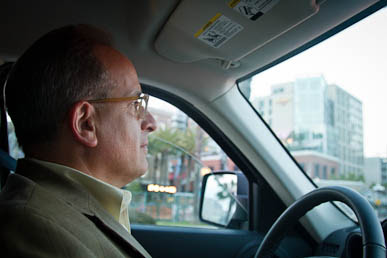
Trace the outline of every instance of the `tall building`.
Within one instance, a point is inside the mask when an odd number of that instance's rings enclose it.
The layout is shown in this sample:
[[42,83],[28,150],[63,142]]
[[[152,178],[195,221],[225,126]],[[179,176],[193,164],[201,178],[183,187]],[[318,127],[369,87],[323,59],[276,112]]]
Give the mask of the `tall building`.
[[371,185],[375,184],[387,186],[387,158],[373,157],[369,157],[371,158],[366,158],[364,164],[364,170],[366,171],[365,176],[365,180],[367,185]]
[[261,97],[254,100],[253,104],[264,119],[311,177],[328,178],[351,175],[358,176],[363,176],[363,139],[362,116],[362,103],[354,97],[336,85],[328,85],[323,76],[317,77],[299,78],[294,81],[273,85],[269,96]]
[[336,85],[328,85],[328,99],[333,103],[334,115],[333,125],[335,136],[332,141],[337,143],[336,145],[332,144],[336,148],[335,152],[341,162],[340,165],[340,171],[345,174],[352,173],[358,176],[362,175],[364,170],[363,132],[363,128],[362,105],[361,101],[357,99]]

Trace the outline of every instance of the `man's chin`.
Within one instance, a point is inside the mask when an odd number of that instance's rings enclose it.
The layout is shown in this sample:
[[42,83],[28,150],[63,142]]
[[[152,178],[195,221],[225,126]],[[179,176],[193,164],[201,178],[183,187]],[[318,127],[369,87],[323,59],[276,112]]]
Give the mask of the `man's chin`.
[[124,180],[123,180],[124,185],[126,185],[136,180],[144,175],[147,171],[147,166],[146,168],[142,168],[137,170],[138,171],[133,171],[127,172],[127,173]]
[[140,177],[144,175],[145,175],[148,170],[148,162],[145,161],[142,166],[138,171],[138,177]]

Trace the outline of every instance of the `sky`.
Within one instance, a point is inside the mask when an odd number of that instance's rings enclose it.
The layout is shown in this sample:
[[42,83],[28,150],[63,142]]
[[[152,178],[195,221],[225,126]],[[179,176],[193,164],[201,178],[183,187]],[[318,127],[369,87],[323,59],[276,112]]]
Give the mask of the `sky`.
[[255,76],[252,82],[251,99],[270,94],[270,86],[277,83],[291,81],[298,77],[305,77],[319,75],[323,75],[328,84],[336,84],[358,99],[363,103],[363,112],[364,156],[369,157],[387,157],[387,7],[383,9],[312,48],[274,67]]

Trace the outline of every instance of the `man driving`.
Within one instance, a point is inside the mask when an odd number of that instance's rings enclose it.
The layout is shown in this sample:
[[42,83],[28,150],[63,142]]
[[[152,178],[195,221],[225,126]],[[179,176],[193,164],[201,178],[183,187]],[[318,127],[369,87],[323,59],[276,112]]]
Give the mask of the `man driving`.
[[17,257],[151,257],[130,233],[128,210],[131,193],[120,188],[147,172],[147,135],[156,129],[156,123],[153,117],[147,110],[148,96],[142,92],[134,66],[127,58],[113,47],[111,36],[99,29],[88,25],[71,25],[51,31],[36,41],[17,61],[11,71],[5,89],[5,99],[9,114],[14,123],[16,135],[26,157],[18,161],[15,173],[9,176],[0,196],[0,219],[2,223],[0,232],[1,253]]

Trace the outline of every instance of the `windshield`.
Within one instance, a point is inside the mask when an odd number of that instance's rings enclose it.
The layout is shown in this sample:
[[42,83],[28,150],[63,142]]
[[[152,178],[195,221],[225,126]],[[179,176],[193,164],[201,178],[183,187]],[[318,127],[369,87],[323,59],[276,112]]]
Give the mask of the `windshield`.
[[386,27],[387,22],[387,8],[383,9],[317,45],[267,70],[239,83],[240,90],[249,100],[252,105],[288,150],[304,171],[318,186],[341,185],[351,187],[365,196],[373,206],[381,219],[387,218],[387,114],[387,39]]

